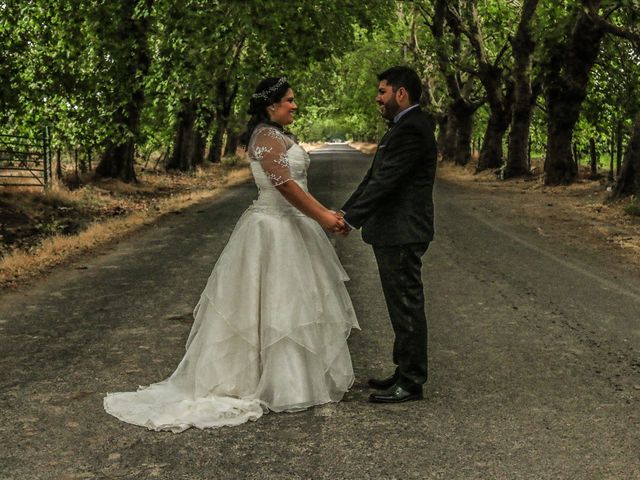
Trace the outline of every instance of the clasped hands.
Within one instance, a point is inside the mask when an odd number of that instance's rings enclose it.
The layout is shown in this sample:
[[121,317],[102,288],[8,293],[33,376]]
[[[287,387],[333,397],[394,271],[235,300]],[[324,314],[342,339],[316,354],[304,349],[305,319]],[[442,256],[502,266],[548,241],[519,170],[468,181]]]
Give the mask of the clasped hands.
[[343,217],[343,213],[338,211],[329,210],[330,215],[334,218],[331,218],[329,223],[328,228],[332,233],[339,234],[343,236],[347,236],[352,229],[345,221]]

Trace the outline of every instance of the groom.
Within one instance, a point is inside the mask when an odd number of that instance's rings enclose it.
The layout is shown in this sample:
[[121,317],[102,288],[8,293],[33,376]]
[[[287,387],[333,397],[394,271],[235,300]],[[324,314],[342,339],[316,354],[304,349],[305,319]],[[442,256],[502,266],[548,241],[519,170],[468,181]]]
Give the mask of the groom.
[[372,245],[377,263],[386,303],[395,336],[393,351],[394,373],[386,379],[369,379],[369,386],[382,392],[370,394],[369,401],[376,403],[398,403],[422,398],[422,385],[427,381],[427,328],[421,272],[422,259],[434,234],[432,191],[435,177],[437,153],[432,120],[420,109],[419,102],[422,90],[420,78],[413,69],[403,66],[395,66],[378,75],[379,84],[376,101],[380,106],[382,116],[389,121],[390,127],[381,140],[369,170],[360,184],[342,208],[347,231],[351,228],[362,228],[363,241]]

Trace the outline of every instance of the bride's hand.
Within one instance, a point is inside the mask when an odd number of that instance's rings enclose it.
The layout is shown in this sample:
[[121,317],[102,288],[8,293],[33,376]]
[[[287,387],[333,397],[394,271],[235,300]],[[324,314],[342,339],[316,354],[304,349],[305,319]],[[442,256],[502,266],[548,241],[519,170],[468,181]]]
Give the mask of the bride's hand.
[[319,223],[325,230],[329,230],[334,232],[344,230],[344,220],[335,212],[330,210],[326,210],[323,214],[321,218],[319,219]]

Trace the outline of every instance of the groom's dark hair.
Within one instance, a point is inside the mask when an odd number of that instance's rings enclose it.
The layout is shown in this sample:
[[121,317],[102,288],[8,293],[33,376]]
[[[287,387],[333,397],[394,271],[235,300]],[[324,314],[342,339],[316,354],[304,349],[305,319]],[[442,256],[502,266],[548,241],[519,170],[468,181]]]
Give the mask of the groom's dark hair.
[[393,92],[397,91],[400,87],[404,87],[408,93],[410,102],[414,104],[419,102],[422,92],[422,83],[416,71],[409,67],[405,66],[394,66],[377,75],[378,81],[386,80],[388,84],[392,86]]

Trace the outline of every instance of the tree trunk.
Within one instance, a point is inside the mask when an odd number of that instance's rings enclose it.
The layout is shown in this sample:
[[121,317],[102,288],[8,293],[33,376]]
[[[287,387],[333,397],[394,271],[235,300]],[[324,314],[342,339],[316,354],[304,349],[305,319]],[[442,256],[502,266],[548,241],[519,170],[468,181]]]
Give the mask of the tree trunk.
[[[571,184],[575,179],[577,174],[577,170],[572,149],[572,131],[556,127],[554,128],[550,125],[548,128],[548,136],[545,161],[544,165],[545,177],[545,183],[553,185],[564,184]],[[562,163],[558,162],[561,158]]]
[[220,119],[215,122],[216,126],[210,145],[207,160],[213,163],[217,163],[221,160],[223,148],[224,132],[226,128],[226,119]]
[[[481,103],[473,103],[469,100],[473,92],[474,78],[468,78],[464,82],[460,74],[451,68],[451,58],[449,52],[452,48],[454,57],[458,57],[462,49],[461,42],[461,32],[458,19],[449,12],[447,6],[447,0],[436,0],[434,7],[434,17],[432,22],[428,22],[437,44],[436,53],[440,70],[445,78],[448,94],[451,100],[447,110],[447,127],[443,136],[444,144],[441,149],[443,160],[452,161],[460,165],[466,165],[471,158],[471,144],[473,121],[473,115]],[[453,34],[453,38],[450,42],[444,31],[445,23],[449,26]]]
[[511,178],[528,175],[530,172],[530,156],[529,132],[532,119],[532,114],[533,110],[531,105],[519,105],[516,99],[511,126],[508,139],[508,147],[507,160],[503,178]]
[[56,176],[58,180],[62,179],[63,172],[62,171],[61,153],[61,149],[59,146],[56,151]]
[[533,92],[531,79],[532,59],[535,48],[531,25],[539,0],[524,0],[521,17],[515,37],[511,42],[514,60],[514,100],[512,113],[511,126],[509,134],[507,160],[504,173],[504,178],[511,178],[519,176],[528,175],[530,171],[529,150],[529,143],[530,129],[536,97]]
[[467,18],[469,25],[469,31],[468,36],[478,64],[478,75],[486,91],[490,114],[485,133],[476,170],[478,172],[488,169],[494,169],[500,167],[503,161],[503,138],[510,121],[512,98],[512,89],[510,85],[506,85],[503,69],[499,66],[501,57],[500,53],[493,62],[489,62],[489,57],[485,47],[484,37],[481,27],[480,17],[477,7],[476,0],[467,3]]
[[462,166],[466,165],[471,160],[471,142],[473,131],[473,117],[475,109],[470,111],[468,110],[463,114],[458,114],[457,122],[458,128],[455,143],[455,155],[454,160],[455,164]]
[[74,149],[74,155],[77,163],[79,163],[80,171],[81,173],[85,173],[88,171],[88,167],[87,163],[86,158],[80,158],[79,155],[79,150],[77,146]]
[[616,178],[620,176],[621,172],[622,165],[623,147],[623,121],[621,117],[617,122],[616,131]]
[[615,146],[615,127],[611,130],[610,145],[610,150],[609,155],[610,153],[609,171],[607,177],[609,181],[614,181],[614,168]]
[[[550,67],[545,78],[545,94],[548,112],[547,147],[547,156],[545,160],[545,183],[549,185],[570,184],[576,179],[577,170],[571,158],[571,145],[574,129],[579,117],[582,105],[587,93],[587,87],[591,70],[597,58],[604,33],[603,29],[591,21],[585,12],[581,10],[571,32],[568,42],[551,55]],[[597,8],[602,1],[598,0],[593,3]]]
[[439,153],[440,160],[445,160],[446,158],[444,152],[446,147],[447,141],[447,136],[446,136],[450,115],[442,115],[438,121],[437,149]]
[[640,196],[640,113],[635,120],[630,140],[625,153],[621,173],[615,189],[614,196],[621,197],[634,194]]
[[447,117],[448,119],[442,140],[444,144],[441,150],[442,154],[442,159],[446,161],[451,161],[458,165],[465,165],[470,161],[472,154],[472,140],[474,115],[478,106],[469,104],[462,97],[457,101],[452,103],[449,107]]
[[592,136],[589,140],[590,165],[590,174],[592,179],[597,178],[598,172],[598,157],[595,139]]
[[194,167],[203,165],[205,160],[206,142],[204,131],[196,128],[194,135],[194,151],[192,156],[191,163]]
[[[113,60],[119,62],[127,73],[127,77],[135,82],[129,97],[125,103],[117,108],[113,115],[113,120],[120,130],[120,134],[108,140],[104,152],[96,169],[96,175],[100,177],[118,178],[126,182],[137,182],[134,165],[135,145],[139,138],[140,126],[140,116],[144,101],[143,80],[149,69],[151,60],[147,39],[150,26],[150,15],[138,15],[137,8],[137,2],[123,2],[121,15],[120,36],[121,41],[131,45],[131,50],[124,52],[127,54]],[[149,12],[153,5],[153,0],[145,0],[146,7]]]
[[456,115],[453,110],[453,106],[450,106],[446,124],[442,136],[442,140],[443,144],[441,149],[443,161],[455,161],[456,155],[456,141],[458,130],[458,120]]
[[197,102],[194,100],[187,100],[182,103],[182,108],[178,116],[177,129],[171,156],[166,166],[167,170],[193,171],[195,167],[203,162],[204,150],[204,141],[201,134],[196,127],[197,111]]
[[225,146],[224,152],[224,156],[232,156],[236,154],[236,151],[239,145],[239,134],[237,131],[229,129],[227,132],[227,140]]
[[134,151],[135,147],[133,141],[129,141],[118,145],[114,144],[110,144],[102,156],[96,171],[97,176],[105,178],[117,178],[128,183],[137,181],[134,166]]
[[497,169],[502,165],[503,159],[503,139],[509,124],[509,114],[502,108],[492,108],[490,114],[480,152],[479,161],[475,172],[479,172],[488,169]]
[[215,131],[210,146],[209,153],[207,159],[213,163],[219,162],[222,156],[224,138],[224,134],[227,129],[231,112],[238,90],[238,83],[235,83],[229,92],[229,83],[225,80],[220,80],[217,84],[217,101],[215,125]]

